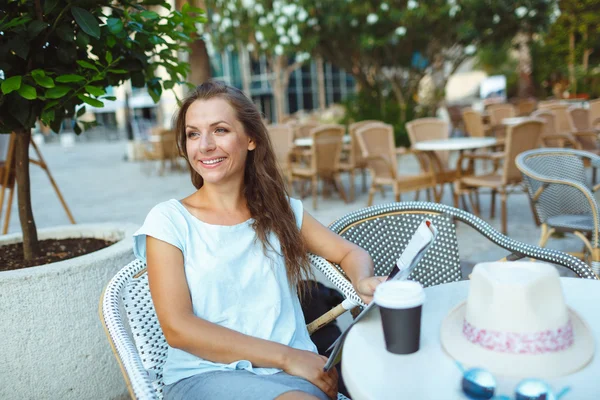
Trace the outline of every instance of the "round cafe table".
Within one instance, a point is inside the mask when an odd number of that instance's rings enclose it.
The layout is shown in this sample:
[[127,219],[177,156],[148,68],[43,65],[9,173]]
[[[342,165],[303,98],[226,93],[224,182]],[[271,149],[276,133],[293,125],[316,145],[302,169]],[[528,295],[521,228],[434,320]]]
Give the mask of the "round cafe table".
[[[462,374],[452,358],[443,351],[440,339],[440,331],[442,322],[451,309],[466,299],[468,294],[469,280],[426,288],[426,300],[423,309],[420,351],[409,355],[396,355],[386,351],[379,310],[375,309],[367,316],[350,329],[343,348],[342,369],[345,383],[353,400],[371,399],[375,400],[396,399],[443,400],[468,399],[462,392],[461,387]],[[560,278],[567,305],[575,310],[589,325],[595,337],[595,355],[591,362],[578,372],[562,377],[546,380],[556,393],[567,385],[572,389],[561,400],[572,400],[598,399],[600,395],[600,358],[598,346],[600,335],[600,318],[597,313],[600,302],[600,281],[575,278]],[[496,396],[505,394],[514,399],[514,390],[520,379],[496,376],[497,384]]]
[[452,138],[437,140],[426,140],[417,142],[412,145],[412,149],[423,151],[458,151],[469,150],[493,146],[497,144],[496,138],[490,137],[462,137],[458,138]]
[[[294,141],[294,145],[298,147],[310,147],[313,145],[313,141],[312,137],[303,137],[301,138],[296,138]],[[350,135],[344,135],[343,138],[343,144],[347,144],[351,142],[351,138]]]

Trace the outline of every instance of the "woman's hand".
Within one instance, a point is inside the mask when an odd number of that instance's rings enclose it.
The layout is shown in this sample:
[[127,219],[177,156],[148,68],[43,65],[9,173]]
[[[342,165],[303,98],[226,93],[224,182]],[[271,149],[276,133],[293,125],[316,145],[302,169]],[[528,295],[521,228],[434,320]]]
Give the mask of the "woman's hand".
[[373,277],[364,278],[358,281],[354,286],[357,293],[362,300],[367,304],[368,304],[372,301],[375,290],[378,285],[383,282],[387,279],[387,277],[381,276],[371,276]]
[[324,392],[328,396],[332,399],[336,399],[338,391],[338,376],[337,369],[333,368],[328,372],[323,371],[323,368],[328,359],[327,357],[308,351],[294,349],[290,348],[290,352],[287,356],[283,369],[288,374],[301,377],[312,383]]

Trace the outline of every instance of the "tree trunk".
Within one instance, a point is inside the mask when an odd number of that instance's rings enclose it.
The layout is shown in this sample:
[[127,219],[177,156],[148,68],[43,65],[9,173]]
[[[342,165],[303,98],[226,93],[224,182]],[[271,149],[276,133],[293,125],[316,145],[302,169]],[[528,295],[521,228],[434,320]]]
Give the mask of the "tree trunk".
[[518,98],[527,98],[533,96],[533,86],[531,74],[532,74],[532,62],[530,48],[531,37],[528,33],[520,32],[515,36],[515,41],[518,46],[518,71],[519,75],[518,90]]
[[36,227],[32,210],[31,201],[29,163],[29,148],[31,137],[31,133],[30,129],[15,130],[16,136],[15,156],[16,162],[16,177],[17,185],[18,207],[20,222],[23,235],[23,241],[24,259],[29,260],[35,258],[39,252],[39,246]]
[[319,109],[323,112],[326,108],[326,98],[325,85],[324,66],[324,62],[322,56],[317,56],[315,62],[316,60],[317,74],[318,89],[319,101]]
[[576,86],[575,67],[575,34],[572,28],[569,34],[569,54],[568,65],[569,77],[570,89],[572,94],[576,94],[576,90],[577,90]]
[[272,60],[273,70],[271,82],[272,82],[273,94],[274,100],[276,107],[276,118],[279,123],[286,114],[285,107],[285,100],[286,88],[284,84],[283,73],[284,75],[284,67],[282,57],[284,56],[274,56]]
[[[189,45],[191,49],[188,60],[190,67],[190,72],[188,76],[188,82],[198,85],[209,80],[211,76],[210,60],[205,43],[201,38],[194,34],[194,41]],[[176,0],[175,3],[177,10],[181,10],[183,4],[188,2],[194,7],[200,8],[206,11],[207,9],[204,0],[192,0],[188,1],[180,0]]]
[[242,81],[242,88],[247,97],[251,99],[251,69],[250,65],[249,54],[247,50],[241,41],[238,41],[238,51],[240,63],[240,69]]

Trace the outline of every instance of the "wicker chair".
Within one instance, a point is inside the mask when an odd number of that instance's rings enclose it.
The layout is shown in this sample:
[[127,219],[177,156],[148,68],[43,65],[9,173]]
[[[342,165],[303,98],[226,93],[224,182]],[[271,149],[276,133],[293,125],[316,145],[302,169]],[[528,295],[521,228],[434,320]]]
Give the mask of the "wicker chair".
[[600,99],[589,100],[589,108],[590,126],[594,128],[595,129],[600,129]]
[[[375,266],[375,275],[388,275],[420,222],[426,216],[432,220],[438,230],[438,238],[410,275],[410,279],[420,282],[425,287],[457,281],[461,279],[458,244],[456,232],[456,223],[461,222],[467,224],[496,245],[509,251],[507,260],[515,260],[527,257],[566,267],[582,278],[598,279],[589,266],[574,256],[555,250],[541,248],[520,242],[503,235],[481,219],[465,211],[443,204],[424,202],[403,202],[378,205],[357,210],[338,219],[330,225],[330,229],[365,249],[373,258]],[[317,268],[347,297],[364,306],[344,272],[339,266],[314,255],[310,255],[311,264]]]
[[285,177],[287,173],[291,159],[293,148],[294,131],[291,125],[280,124],[278,125],[267,125],[267,129],[271,143],[273,147],[278,165]]
[[[132,399],[159,400],[163,398],[163,367],[166,360],[168,346],[157,318],[149,290],[146,265],[142,260],[135,260],[118,272],[108,284],[101,298],[100,307],[100,318],[116,358],[119,364]],[[338,400],[348,399],[342,394],[338,394]],[[313,260],[319,258],[312,255]]]
[[362,177],[362,188],[363,192],[366,192],[366,177],[367,165],[366,160],[362,157],[362,153],[356,135],[356,131],[360,128],[371,123],[384,123],[377,120],[365,120],[350,124],[348,128],[349,134],[351,139],[351,143],[343,147],[347,153],[347,158],[341,161],[339,166],[341,171],[348,172],[350,176],[350,200],[353,201],[355,197],[355,186],[354,182],[355,178],[355,170],[360,170]]
[[535,119],[508,127],[505,151],[497,156],[503,160],[503,166],[501,171],[478,175],[469,175],[469,171],[463,170],[463,160],[490,159],[490,155],[462,154],[457,162],[459,175],[456,184],[454,195],[454,205],[458,205],[459,196],[469,193],[475,214],[479,214],[479,202],[473,200],[473,193],[478,199],[478,189],[486,188],[491,190],[491,200],[490,215],[493,219],[495,208],[495,201],[496,193],[500,193],[501,201],[501,221],[503,234],[507,234],[507,213],[506,209],[507,197],[516,190],[520,190],[521,175],[514,163],[515,157],[520,153],[537,147],[544,123]]
[[[427,140],[448,139],[450,133],[448,123],[440,119],[434,118],[421,118],[408,122],[405,124],[411,144]],[[449,161],[449,151],[436,151],[430,153],[430,157],[419,157],[425,172],[431,171],[435,174],[437,183],[441,186],[438,192],[436,188],[436,197],[441,200],[443,193],[443,185],[447,183],[451,183],[451,190],[453,184],[457,177],[457,172],[455,167],[451,167]]]
[[580,148],[580,144],[571,134],[566,132],[562,133],[557,133],[556,122],[554,114],[550,110],[545,109],[541,110],[538,110],[531,114],[531,116],[544,121],[544,126],[540,140],[543,147],[557,147],[562,148],[567,147]]
[[418,192],[422,189],[428,190],[433,188],[435,201],[439,201],[435,190],[437,183],[433,170],[426,171],[415,175],[399,175],[397,164],[397,155],[415,154],[419,157],[428,157],[426,153],[418,152],[418,153],[402,148],[396,149],[394,143],[393,127],[387,124],[373,123],[358,129],[356,133],[363,155],[367,161],[372,181],[369,191],[368,205],[372,205],[374,194],[385,186],[392,186],[395,198],[399,202],[401,193],[414,191]]
[[537,106],[537,100],[533,98],[527,98],[529,99],[524,99],[517,102],[516,106],[517,116],[528,116],[532,113],[533,113]]
[[470,108],[468,108],[462,111],[463,121],[464,121],[466,133],[471,137],[485,137],[490,128],[483,123],[482,115],[478,112]]
[[319,179],[334,186],[338,191],[344,202],[348,202],[346,195],[339,177],[341,170],[339,166],[345,128],[343,125],[333,125],[321,125],[311,131],[311,135],[313,143],[310,149],[311,154],[308,165],[300,164],[292,164],[288,170],[288,181],[292,189],[295,180],[299,180],[310,181],[311,185],[313,201],[313,208],[317,209],[317,185]]
[[586,251],[591,260],[592,268],[596,274],[600,274],[600,241],[599,237],[600,217],[600,210],[593,194],[600,186],[598,185],[591,189],[586,182],[584,167],[584,159],[596,166],[600,166],[600,157],[588,152],[569,149],[537,149],[524,152],[517,157],[516,164],[522,174],[538,218],[542,224],[542,230],[539,245],[543,248],[553,232],[562,232],[573,233],[584,242]]

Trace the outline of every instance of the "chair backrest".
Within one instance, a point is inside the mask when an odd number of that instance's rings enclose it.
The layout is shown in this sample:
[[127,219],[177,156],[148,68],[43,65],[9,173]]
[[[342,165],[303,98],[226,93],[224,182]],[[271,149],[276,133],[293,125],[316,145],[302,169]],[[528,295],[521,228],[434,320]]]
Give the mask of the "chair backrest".
[[561,100],[547,100],[543,101],[539,101],[537,105],[537,108],[540,110],[545,109],[549,109],[557,105],[562,105]]
[[[600,214],[597,203],[587,184],[584,163],[584,159],[593,160],[600,163],[600,157],[588,152],[570,149],[535,149],[520,154],[517,158],[516,163],[522,174],[535,210],[540,221],[544,222],[550,217],[562,215],[585,215],[596,219],[596,226],[600,225]],[[593,243],[598,247],[598,228],[593,233]]]
[[544,122],[540,120],[531,120],[511,126],[507,129],[507,133],[505,145],[505,155],[503,167],[503,183],[519,183],[522,179],[521,173],[515,164],[515,159],[517,155],[525,151],[538,147],[541,134],[544,126]]
[[102,297],[101,310],[101,317],[118,360],[120,364],[132,398],[143,399],[162,399],[162,389],[164,385],[162,372],[167,353],[168,346],[158,321],[150,294],[145,263],[140,260],[134,260],[115,275],[108,284]]
[[294,131],[292,126],[284,124],[279,124],[277,125],[268,125],[267,129],[271,143],[275,153],[276,159],[281,171],[285,171],[287,168],[288,157],[293,145],[293,141]]
[[343,137],[345,133],[345,127],[342,125],[330,124],[332,125],[321,125],[311,130],[310,135],[313,139],[311,163],[312,169],[323,176],[335,174],[339,170],[339,166],[343,142]]
[[569,107],[567,110],[567,115],[568,113],[570,127],[572,132],[586,132],[591,130],[589,118],[589,112],[587,109],[576,107]]
[[371,175],[373,179],[386,178],[396,179],[397,163],[395,155],[394,132],[392,126],[388,124],[376,123],[372,123],[359,128],[356,133],[363,157],[369,158],[367,162]]
[[530,98],[528,99],[520,100],[517,104],[517,116],[527,116],[534,112],[534,109],[535,111],[537,105],[537,101],[534,99]]
[[600,99],[589,100],[589,110],[590,126],[595,127],[597,127],[600,123]]
[[[426,140],[445,139],[449,138],[449,127],[447,122],[437,118],[421,118],[408,122],[405,124],[411,144]],[[449,151],[436,151],[435,153],[443,166],[447,168],[448,167]]]
[[478,112],[470,108],[469,108],[462,111],[463,120],[465,125],[465,129],[467,134],[472,137],[485,137],[485,129],[482,118],[482,115]]
[[360,128],[366,125],[373,123],[385,123],[378,120],[364,120],[362,121],[354,122],[348,126],[348,132],[351,138],[351,146],[350,159],[354,166],[358,168],[366,168],[366,162],[363,157],[361,148],[356,137],[356,131]]
[[569,117],[567,111],[570,106],[566,104],[562,104],[553,104],[546,107],[545,109],[550,110],[555,116],[555,121],[557,132],[560,134],[567,133],[571,133],[571,126],[569,121]]
[[492,104],[487,107],[487,110],[490,116],[490,121],[492,125],[501,125],[503,119],[507,118],[511,118],[516,116],[516,112],[515,108],[512,104],[506,103],[500,104]]
[[[511,253],[508,259],[513,260],[528,257],[566,267],[582,278],[597,279],[590,267],[578,258],[556,250],[538,247],[514,240],[502,234],[486,222],[470,213],[444,204],[424,202],[401,202],[378,205],[357,210],[338,219],[330,225],[330,229],[362,247],[370,254],[375,262],[375,275],[385,275],[389,273],[417,226],[424,217],[431,218],[439,232],[436,241],[421,260],[411,275],[411,279],[416,280],[426,286],[451,282],[460,279],[459,258],[455,226],[456,222],[461,222],[471,227],[495,244]],[[311,255],[311,262],[333,282],[339,290],[356,301],[360,301],[345,274],[338,266]]]
[[320,123],[316,121],[305,121],[303,122],[294,124],[294,128],[295,132],[294,134],[294,138],[299,138],[310,137],[310,134],[312,130],[320,125]]
[[[424,214],[391,210],[387,212],[376,213],[372,215],[364,212],[357,215],[349,220],[337,220],[329,227],[335,232],[366,250],[371,256],[374,262],[374,274],[381,276],[387,276],[406,247],[414,232],[423,219]],[[460,280],[462,276],[460,266],[456,228],[451,216],[441,213],[432,213],[429,217],[438,230],[438,236],[436,241],[424,256],[410,276],[412,280],[416,280],[426,287]]]

